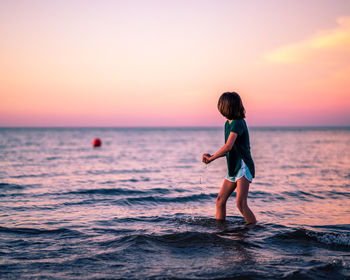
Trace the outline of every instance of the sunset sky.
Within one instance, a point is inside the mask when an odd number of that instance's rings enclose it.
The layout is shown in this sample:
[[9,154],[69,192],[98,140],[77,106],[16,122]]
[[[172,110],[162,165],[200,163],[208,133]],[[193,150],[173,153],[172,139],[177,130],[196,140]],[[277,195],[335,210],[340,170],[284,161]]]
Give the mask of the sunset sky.
[[295,0],[225,1],[221,0],[203,1],[199,0],[95,1],[81,0],[63,1],[22,1],[0,0],[0,126],[223,126],[224,119],[216,109],[217,100],[221,93],[227,91],[237,91],[241,96],[247,112],[248,126],[311,126],[350,125],[350,0]]

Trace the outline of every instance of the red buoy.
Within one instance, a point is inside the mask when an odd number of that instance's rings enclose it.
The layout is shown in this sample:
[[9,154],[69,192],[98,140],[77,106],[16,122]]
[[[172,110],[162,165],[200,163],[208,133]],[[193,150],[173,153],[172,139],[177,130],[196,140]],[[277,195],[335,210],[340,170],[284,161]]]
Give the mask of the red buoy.
[[102,145],[102,141],[98,138],[95,138],[92,143],[93,145],[93,147],[100,147]]

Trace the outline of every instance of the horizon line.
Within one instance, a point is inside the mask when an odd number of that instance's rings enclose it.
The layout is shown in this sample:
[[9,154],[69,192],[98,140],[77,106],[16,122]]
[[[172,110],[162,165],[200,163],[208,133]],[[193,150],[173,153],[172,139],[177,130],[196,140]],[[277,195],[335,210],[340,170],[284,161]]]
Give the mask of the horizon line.
[[[168,129],[173,128],[222,128],[223,126],[224,125],[210,126],[198,126],[194,125],[172,126],[118,126],[57,126],[53,125],[55,126],[0,126],[0,129],[7,128],[88,128],[125,128],[160,128],[160,129],[164,128]],[[247,127],[249,128],[350,128],[350,124],[348,125],[253,125]]]

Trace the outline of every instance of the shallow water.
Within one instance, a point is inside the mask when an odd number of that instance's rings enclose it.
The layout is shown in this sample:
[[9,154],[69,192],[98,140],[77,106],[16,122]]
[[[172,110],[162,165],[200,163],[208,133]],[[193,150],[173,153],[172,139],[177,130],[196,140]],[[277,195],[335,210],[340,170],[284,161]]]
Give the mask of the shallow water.
[[[183,129],[119,128],[0,128],[0,276],[5,279],[112,279],[120,278],[137,279],[179,278],[200,279],[234,278],[239,279],[347,279],[350,275],[350,129],[321,128],[313,129],[250,129],[252,152],[256,167],[256,178],[250,187],[249,204],[258,219],[257,226],[247,226],[235,206],[235,194],[229,199],[227,221],[222,223],[215,220],[215,199],[226,172],[225,159],[220,159],[206,166],[201,163],[201,155],[206,152],[213,153],[223,144],[223,129],[211,128]],[[101,137],[103,144],[101,148],[91,148],[91,142],[96,137]]]

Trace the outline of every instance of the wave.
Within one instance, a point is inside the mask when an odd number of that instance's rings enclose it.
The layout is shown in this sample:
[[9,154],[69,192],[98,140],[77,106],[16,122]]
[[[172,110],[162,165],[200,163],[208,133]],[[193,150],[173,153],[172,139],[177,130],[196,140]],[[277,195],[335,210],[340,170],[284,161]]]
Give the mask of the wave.
[[346,267],[346,263],[341,259],[334,259],[325,263],[321,263],[316,261],[306,263],[307,267],[305,268],[295,268],[290,271],[284,273],[281,279],[297,279],[295,280],[304,279],[316,280],[323,279],[349,279],[344,273],[344,267]]
[[[232,279],[233,275],[237,279],[346,279],[348,268],[346,254],[349,250],[350,225],[306,226],[301,228],[270,223],[261,223],[254,226],[245,226],[243,218],[236,216],[229,216],[226,222],[220,222],[215,219],[201,216],[192,218],[184,214],[175,215],[130,217],[120,219],[116,218],[95,222],[87,226],[84,231],[63,227],[57,229],[0,227],[0,236],[6,235],[3,249],[9,247],[14,261],[21,261],[21,266],[11,266],[11,261],[0,267],[0,272],[11,274],[26,271],[39,271],[49,276],[65,271],[78,279],[96,279],[135,278],[135,272],[142,279],[195,279]],[[327,248],[330,255],[317,256]],[[85,268],[81,274],[76,274],[81,267]],[[312,245],[312,250],[306,248],[308,244]],[[306,250],[313,255],[302,254]],[[84,234],[86,229],[89,234]],[[9,252],[8,248],[3,251]]]
[[5,197],[26,196],[26,195],[23,191],[23,190],[34,187],[38,187],[42,185],[38,184],[22,185],[16,184],[4,183],[0,183],[0,197]]
[[[61,193],[57,193],[57,195],[89,195],[94,194],[111,196],[128,195],[147,195],[160,194],[181,193],[189,191],[182,188],[160,188],[140,189],[118,188],[97,188],[95,189],[80,189],[76,191],[67,192]],[[261,191],[250,191],[249,196],[251,198],[259,198],[271,200],[287,200],[289,196],[290,198],[299,199],[303,201],[311,201],[314,199],[321,199],[332,198],[336,199],[340,197],[350,197],[350,192],[328,191],[324,192],[320,191],[317,195],[310,192],[300,191],[286,191],[279,193],[272,193]],[[162,199],[161,196],[158,200],[156,196],[155,198],[148,197],[149,200],[156,201],[154,200],[163,201],[168,199],[166,198]],[[178,201],[185,200],[183,201],[188,201],[187,196],[178,196]],[[198,193],[192,196],[193,198],[202,197],[206,196],[202,193]],[[147,197],[138,197],[140,198],[133,198],[130,200],[147,200]],[[217,197],[217,193],[211,193],[208,197]],[[235,197],[236,193],[234,192],[232,196]],[[171,198],[172,200],[177,198]]]
[[49,178],[57,176],[62,176],[67,174],[61,173],[40,173],[38,174],[24,174],[12,176],[9,177],[12,178],[19,179],[28,178]]
[[100,198],[91,198],[78,201],[67,201],[57,206],[57,207],[61,206],[82,205],[87,204],[104,203],[109,205],[113,204],[114,205],[122,205],[126,206],[141,205],[155,205],[167,203],[175,203],[196,202],[210,200],[217,197],[217,194],[206,194],[197,194],[182,196],[164,196],[152,195],[142,196],[128,197],[117,199],[111,199],[106,197]]
[[136,216],[136,217],[116,218],[113,219],[108,221],[98,221],[103,225],[112,225],[119,224],[136,223],[143,222],[155,224],[156,223],[168,223],[172,221],[172,219],[171,217],[161,216]]
[[137,190],[128,189],[124,188],[99,188],[97,189],[82,189],[75,191],[61,193],[61,195],[90,195],[94,194],[103,195],[115,195],[113,196],[122,195],[138,195],[147,193],[147,191]]
[[319,242],[330,245],[350,247],[350,233],[321,233],[309,231],[306,231],[306,235],[312,239],[316,239]]
[[187,231],[183,232],[180,232],[164,234],[132,234],[111,240],[107,241],[103,241],[99,242],[99,245],[104,247],[107,246],[122,246],[129,245],[132,250],[135,250],[134,246],[145,244],[149,246],[157,246],[179,248],[186,248],[190,247],[193,251],[197,248],[204,248],[208,246],[225,247],[229,245],[236,244],[243,245],[247,247],[257,247],[254,244],[244,240],[238,240],[227,238],[223,235],[218,233],[214,233],[193,231]]
[[46,157],[46,159],[47,161],[51,161],[59,159],[62,159],[64,157],[60,156],[50,156]]
[[[72,195],[77,196],[82,195],[97,195],[109,197],[114,196],[132,196],[126,199],[127,204],[132,204],[138,202],[145,202],[149,201],[154,203],[159,202],[186,202],[191,200],[198,201],[204,199],[217,197],[217,193],[204,194],[197,190],[197,193],[186,196],[187,195],[174,197],[178,194],[194,191],[190,189],[175,187],[157,187],[148,189],[144,188],[139,189],[135,188],[93,188],[81,189],[65,192],[42,193],[38,194],[33,193],[29,194],[20,193],[20,191],[29,187],[40,187],[40,184],[30,185],[24,185],[5,183],[0,183],[0,191],[3,191],[0,195],[2,197],[9,195],[14,196],[14,195],[39,196],[55,196]],[[291,199],[297,199],[310,202],[315,200],[334,199],[350,198],[350,192],[344,191],[318,191],[317,194],[300,190],[294,191],[290,191],[276,192],[276,193],[258,190],[253,190],[249,192],[249,198],[260,199],[264,201],[278,201]],[[116,181],[106,181],[101,184],[116,184]],[[123,181],[133,182],[137,182],[140,180],[131,179]],[[236,197],[236,192],[234,192],[231,197]],[[146,178],[141,181],[147,181],[150,179]],[[170,195],[173,194],[173,196],[169,197],[162,195]]]
[[297,191],[284,191],[275,193],[271,193],[262,191],[250,191],[249,193],[249,197],[254,198],[260,198],[265,199],[269,201],[280,200],[287,200],[291,198],[309,202],[318,199],[322,200],[327,199],[337,199],[346,197],[350,197],[350,192],[332,191],[318,191],[317,194],[316,194],[312,192],[307,192],[299,190]]
[[268,239],[274,239],[287,242],[288,243],[292,243],[296,241],[310,243],[308,242],[314,243],[320,245],[326,245],[338,247],[350,248],[350,225],[344,225],[340,226],[307,226],[290,230],[288,228],[286,232],[278,233]]
[[[33,186],[35,185],[22,185],[14,184],[4,183],[0,183],[0,190],[2,191],[21,190],[31,186]],[[36,186],[37,186],[36,184],[35,187]]]
[[297,198],[303,201],[313,201],[311,200],[315,198],[319,199],[323,199],[326,198],[318,195],[316,195],[310,192],[300,191],[285,191],[281,193],[283,197],[288,197]]
[[337,199],[340,197],[346,197],[350,198],[350,192],[331,191],[321,191],[318,193],[322,194],[328,198]]
[[80,189],[75,191],[60,193],[54,193],[54,195],[91,195],[95,194],[98,195],[117,196],[126,195],[124,196],[131,195],[142,195],[161,194],[178,193],[182,193],[187,190],[185,190],[180,188],[153,188],[140,190],[140,189],[118,188],[98,188],[94,189]]
[[171,197],[163,196],[152,196],[138,197],[126,198],[126,202],[129,204],[133,204],[137,203],[137,204],[145,202],[160,203],[176,203],[189,202],[193,202],[205,200],[209,200],[218,197],[216,193],[211,194],[207,194],[201,193],[202,194],[197,194],[182,196]]
[[67,228],[49,229],[25,228],[27,227],[4,227],[0,226],[0,233],[9,234],[32,236],[45,235],[53,235],[63,237],[82,237],[84,234],[76,230],[72,230]]
[[88,169],[87,174],[96,175],[105,175],[122,174],[126,174],[130,173],[134,174],[147,173],[158,173],[162,171],[158,169],[151,170],[149,169],[111,169],[109,170],[89,170]]

